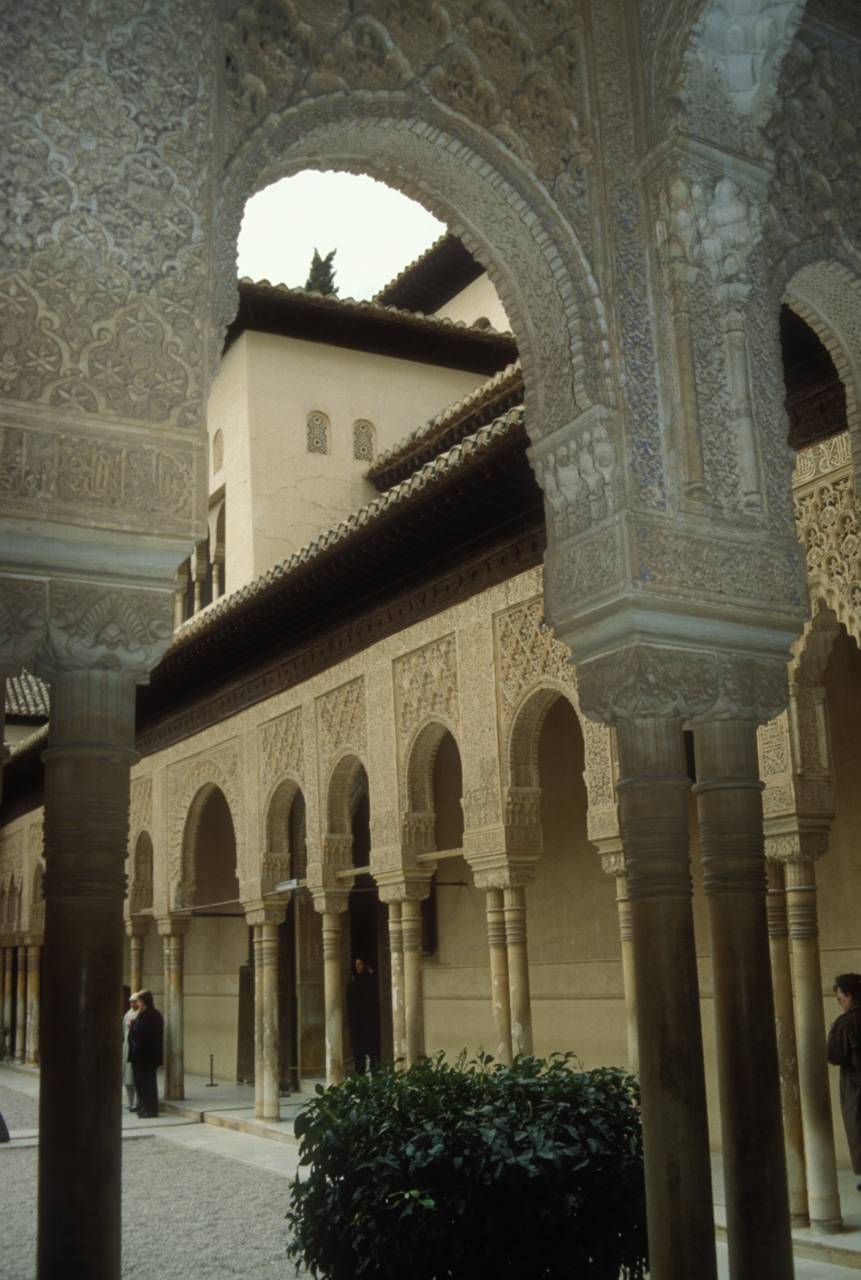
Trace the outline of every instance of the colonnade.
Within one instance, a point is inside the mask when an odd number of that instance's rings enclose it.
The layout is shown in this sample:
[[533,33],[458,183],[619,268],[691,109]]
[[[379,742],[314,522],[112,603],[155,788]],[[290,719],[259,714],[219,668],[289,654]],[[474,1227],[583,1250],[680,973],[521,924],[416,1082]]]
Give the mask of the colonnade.
[[35,937],[13,945],[0,947],[0,1018],[6,1034],[5,1048],[7,1059],[20,1063],[38,1064],[40,1060],[40,986],[42,937]]

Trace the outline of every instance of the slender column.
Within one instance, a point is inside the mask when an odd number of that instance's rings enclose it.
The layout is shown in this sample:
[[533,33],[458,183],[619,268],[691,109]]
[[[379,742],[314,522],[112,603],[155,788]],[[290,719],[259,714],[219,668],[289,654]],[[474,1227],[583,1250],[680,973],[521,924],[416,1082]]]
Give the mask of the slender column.
[[791,1222],[793,1226],[805,1227],[810,1226],[804,1144],[792,991],[791,972],[783,868],[778,862],[767,859],[768,886],[767,913],[776,1027]]
[[424,1053],[423,1019],[423,998],[421,952],[422,925],[421,920],[421,900],[416,898],[405,898],[402,904],[402,937],[404,962],[405,1016],[406,1059],[408,1066],[416,1062]]
[[787,861],[784,868],[795,981],[797,1038],[811,1229],[825,1234],[841,1231],[842,1221],[837,1176],[829,1081],[825,1049],[825,1034],[816,896],[815,862],[811,857]]
[[404,1065],[406,1057],[406,1035],[403,938],[402,925],[402,903],[398,899],[388,902],[388,916],[392,982],[393,1047],[395,1062]]
[[166,1098],[184,1099],[184,937],[191,923],[187,918],[168,917],[159,921],[158,928],[163,937],[165,968],[165,1071],[164,1094]]
[[503,895],[506,944],[509,975],[509,983],[512,1055],[531,1054],[533,1046],[531,1007],[529,980],[526,917],[525,885],[515,885],[504,888]]
[[631,906],[627,890],[627,877],[624,873],[615,876],[616,882],[616,895],[622,956],[623,982],[625,996],[628,1055],[628,1069],[633,1075],[639,1072],[639,1055],[637,1025],[637,1007]]
[[38,1278],[46,1280],[118,1280],[121,1268],[121,1037],[116,1030],[122,1005],[123,920],[129,803],[129,768],[133,761],[135,678],[115,670],[58,670],[52,680],[50,745],[42,757],[45,763],[45,937],[43,953],[38,1234]]
[[40,986],[41,944],[32,942],[27,946],[27,990],[26,995],[27,1005],[26,1028],[26,1062],[35,1064],[39,1063],[40,1013]]
[[697,799],[711,936],[730,1270],[734,1280],[783,1280],[793,1274],[787,1183],[765,901],[766,882],[761,799],[755,723],[738,720],[714,720],[694,728],[698,781],[694,789]]
[[27,1002],[27,949],[24,944],[20,944],[17,949],[18,958],[17,979],[16,1024],[15,1052],[14,1057],[16,1062],[24,1064],[26,1056]]
[[323,910],[322,915],[326,1042],[326,1062],[327,1084],[341,1083],[344,1075],[343,1056],[343,1023],[341,977],[341,908]]
[[503,889],[491,888],[486,891],[486,911],[493,1009],[496,1040],[496,1060],[510,1066],[513,1059],[508,957],[506,938]]
[[709,1142],[688,845],[687,778],[683,758],[681,724],[673,716],[624,720],[618,724],[620,818],[628,877],[636,992],[651,1274],[654,1280],[715,1280],[716,1268]]
[[130,986],[132,993],[141,990],[144,984],[143,971],[144,938],[148,927],[148,921],[132,919],[126,921],[126,930],[130,940]]
[[263,1119],[263,1099],[264,1093],[262,1084],[263,1078],[263,973],[261,935],[261,924],[249,922],[252,930],[253,963],[254,969],[254,1035],[255,1119]]
[[3,948],[5,960],[4,969],[3,1002],[3,1011],[2,1020],[7,1032],[7,1042],[6,1046],[7,1056],[11,1057],[13,1048],[11,1038],[13,1002],[13,958],[14,950],[11,946]]

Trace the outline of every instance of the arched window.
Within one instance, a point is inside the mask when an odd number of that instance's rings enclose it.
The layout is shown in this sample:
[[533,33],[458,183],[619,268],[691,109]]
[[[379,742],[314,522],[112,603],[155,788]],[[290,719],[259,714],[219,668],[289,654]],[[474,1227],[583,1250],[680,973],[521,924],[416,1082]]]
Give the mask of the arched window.
[[320,411],[314,411],[307,416],[307,451],[312,453],[329,454],[329,435],[330,425],[328,417]]
[[371,462],[375,455],[375,430],[373,425],[369,420],[359,419],[353,423],[353,455],[355,459]]
[[224,443],[222,430],[219,428],[215,433],[212,444],[212,469],[213,475],[221,471],[223,467],[224,457]]

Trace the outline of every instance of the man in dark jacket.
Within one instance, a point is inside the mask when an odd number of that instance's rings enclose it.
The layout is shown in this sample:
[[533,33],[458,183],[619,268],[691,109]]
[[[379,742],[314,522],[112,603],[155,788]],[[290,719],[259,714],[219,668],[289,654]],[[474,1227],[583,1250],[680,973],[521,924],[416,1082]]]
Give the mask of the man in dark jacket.
[[838,975],[833,987],[842,1012],[832,1026],[828,1035],[827,1054],[829,1063],[840,1067],[840,1103],[854,1174],[861,1175],[861,975],[852,973]]
[[347,988],[346,999],[351,1044],[354,1060],[354,1070],[364,1075],[368,1062],[373,1070],[377,1056],[376,1045],[377,989],[373,971],[362,958],[356,958]]
[[163,1017],[154,1006],[152,991],[145,989],[138,993],[139,1013],[131,1025],[129,1035],[129,1057],[132,1063],[138,1102],[137,1118],[154,1118],[158,1116],[158,1097],[157,1070],[163,1063]]

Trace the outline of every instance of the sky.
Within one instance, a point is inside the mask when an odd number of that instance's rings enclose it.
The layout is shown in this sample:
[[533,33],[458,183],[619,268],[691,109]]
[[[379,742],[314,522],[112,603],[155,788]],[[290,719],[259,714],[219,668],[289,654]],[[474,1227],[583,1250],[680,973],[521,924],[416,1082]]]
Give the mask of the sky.
[[248,200],[238,242],[238,275],[294,287],[305,285],[315,246],[322,257],[335,248],[335,282],[340,298],[369,299],[444,233],[446,227],[415,202],[369,177],[340,173],[306,171],[273,184]]

